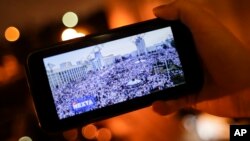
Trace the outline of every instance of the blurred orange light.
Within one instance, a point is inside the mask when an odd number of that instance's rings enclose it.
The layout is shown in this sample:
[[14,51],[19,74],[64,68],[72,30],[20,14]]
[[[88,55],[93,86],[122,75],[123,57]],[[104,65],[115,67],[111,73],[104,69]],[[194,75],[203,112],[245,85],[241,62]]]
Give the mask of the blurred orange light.
[[112,139],[112,135],[111,131],[107,128],[102,128],[98,130],[97,135],[97,141],[110,141]]
[[133,19],[133,17],[124,12],[124,13],[121,11],[117,12],[114,12],[110,17],[110,26],[111,28],[115,28],[126,25],[135,23],[136,21],[137,20]]
[[95,138],[97,133],[97,129],[95,125],[91,124],[88,125],[82,128],[82,134],[86,139],[90,139],[90,140]]
[[5,31],[5,36],[6,40],[10,41],[11,42],[17,41],[19,39],[20,35],[20,34],[19,30],[15,27],[11,26],[12,27],[8,27]]
[[20,78],[21,76],[21,71],[20,66],[16,57],[12,55],[6,55],[1,58],[2,64],[0,67],[0,86],[16,80]]
[[127,121],[121,118],[115,118],[111,120],[110,119],[108,124],[109,126],[109,127],[114,135],[119,136],[129,136],[127,135],[131,134],[132,128],[131,130],[131,126],[128,126],[130,125],[125,122]]

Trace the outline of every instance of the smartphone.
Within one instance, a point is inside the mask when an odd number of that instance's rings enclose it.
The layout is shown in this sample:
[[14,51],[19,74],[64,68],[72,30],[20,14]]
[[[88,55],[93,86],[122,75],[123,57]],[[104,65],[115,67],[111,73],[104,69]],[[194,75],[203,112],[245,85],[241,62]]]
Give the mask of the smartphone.
[[187,95],[197,93],[201,88],[203,84],[203,73],[192,36],[188,28],[179,21],[168,21],[160,19],[154,19],[148,21],[126,26],[108,31],[104,33],[92,35],[59,43],[53,46],[44,48],[31,53],[27,58],[27,63],[26,67],[28,80],[36,111],[40,125],[45,131],[52,132],[62,131],[119,115],[149,106],[156,100],[166,100],[175,99]]

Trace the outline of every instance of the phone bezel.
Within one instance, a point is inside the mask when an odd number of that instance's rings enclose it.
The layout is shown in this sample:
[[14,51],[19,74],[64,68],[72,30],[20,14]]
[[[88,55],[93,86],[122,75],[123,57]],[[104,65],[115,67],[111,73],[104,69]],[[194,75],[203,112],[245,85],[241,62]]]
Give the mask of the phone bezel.
[[[30,88],[40,125],[45,130],[51,132],[61,131],[93,122],[118,115],[148,106],[155,100],[163,100],[175,99],[182,96],[195,93],[201,89],[203,82],[203,75],[201,66],[191,34],[187,27],[178,21],[167,21],[160,19],[151,20],[123,27],[111,30],[101,34],[92,35],[60,43],[54,46],[36,51],[30,54],[27,59],[27,74]],[[175,42],[176,49],[179,54],[185,76],[186,83],[177,87],[170,88],[163,91],[137,98],[100,109],[78,115],[61,120],[58,118],[54,103],[43,62],[43,58],[70,51],[76,50],[80,47],[86,47],[121,38],[165,27],[171,26]]]

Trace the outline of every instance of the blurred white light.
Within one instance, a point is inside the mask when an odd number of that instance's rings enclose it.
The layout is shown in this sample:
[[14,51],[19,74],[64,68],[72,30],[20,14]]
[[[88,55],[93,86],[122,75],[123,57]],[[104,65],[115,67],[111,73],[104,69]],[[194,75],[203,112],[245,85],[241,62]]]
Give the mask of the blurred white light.
[[198,134],[201,139],[205,141],[216,140],[228,140],[229,138],[229,125],[227,122],[227,118],[224,118],[211,115],[207,114],[201,114],[197,119],[196,127],[197,131]]
[[30,138],[31,137],[26,136],[19,138],[19,140],[17,141],[32,141],[32,139]]
[[193,132],[195,130],[196,124],[196,116],[194,115],[188,115],[184,117],[183,120],[183,125],[186,130],[190,132]]
[[64,14],[62,20],[63,24],[67,27],[72,27],[76,26],[78,22],[78,18],[76,14],[73,12],[68,12]]
[[80,33],[75,30],[76,29],[69,28],[67,29],[65,29],[62,34],[61,37],[62,41],[64,41],[76,38],[85,36],[85,34],[84,33]]

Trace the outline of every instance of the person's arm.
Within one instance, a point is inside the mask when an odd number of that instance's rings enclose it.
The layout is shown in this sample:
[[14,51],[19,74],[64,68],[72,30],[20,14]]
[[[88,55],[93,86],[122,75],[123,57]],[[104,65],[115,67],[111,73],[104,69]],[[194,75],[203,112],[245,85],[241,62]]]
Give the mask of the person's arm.
[[[249,117],[250,115],[250,48],[246,47],[235,37],[233,33],[217,20],[215,16],[210,13],[205,9],[201,7],[192,0],[177,0],[170,2],[166,5],[161,6],[154,9],[154,12],[157,17],[168,20],[181,20],[191,31],[193,35],[199,55],[201,57],[205,72],[205,83],[200,93],[196,94],[176,100],[164,101],[158,101],[153,104],[153,109],[160,114],[167,114],[184,107],[192,107],[215,115],[231,117]],[[249,94],[247,93],[249,88]]]

